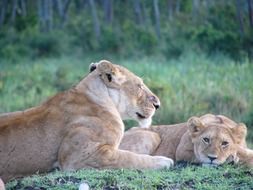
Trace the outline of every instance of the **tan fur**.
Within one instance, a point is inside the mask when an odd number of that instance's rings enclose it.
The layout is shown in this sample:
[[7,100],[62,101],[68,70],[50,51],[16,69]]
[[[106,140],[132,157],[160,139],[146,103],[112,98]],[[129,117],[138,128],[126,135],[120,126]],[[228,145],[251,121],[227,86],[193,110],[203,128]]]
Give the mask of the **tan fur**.
[[[124,130],[124,125],[121,119],[132,119],[137,120],[142,127],[147,127],[150,125],[155,109],[160,104],[159,100],[143,83],[141,79],[121,66],[115,65],[107,61],[102,61],[92,65],[92,72],[89,74],[74,87],[69,90],[58,94],[41,105],[24,111],[9,113],[0,115],[0,176],[5,181],[16,177],[28,175],[38,172],[48,172],[57,164],[62,170],[74,170],[82,168],[152,168],[156,169],[166,167],[170,167],[174,162],[170,159],[159,156],[154,156],[142,155],[118,149]],[[142,118],[139,117],[137,113],[141,114]]]
[[239,162],[249,167],[253,167],[253,150],[251,150],[251,149],[240,146],[239,146],[237,150],[237,154],[239,159]]
[[[211,114],[207,114],[199,118],[195,117],[190,118],[188,122],[174,125],[167,125],[153,126],[148,129],[133,128],[126,132],[120,145],[121,149],[129,150],[138,153],[140,152],[145,154],[154,155],[159,155],[169,157],[177,161],[186,161],[196,163],[220,165],[227,161],[233,161],[242,163],[253,166],[253,150],[248,149],[245,142],[247,130],[245,124],[239,124],[224,116],[220,115],[216,116]],[[151,146],[147,148],[146,143],[148,142]],[[161,138],[152,138],[152,136],[158,136]],[[205,142],[203,138],[207,138],[210,140],[204,139],[210,142]]]

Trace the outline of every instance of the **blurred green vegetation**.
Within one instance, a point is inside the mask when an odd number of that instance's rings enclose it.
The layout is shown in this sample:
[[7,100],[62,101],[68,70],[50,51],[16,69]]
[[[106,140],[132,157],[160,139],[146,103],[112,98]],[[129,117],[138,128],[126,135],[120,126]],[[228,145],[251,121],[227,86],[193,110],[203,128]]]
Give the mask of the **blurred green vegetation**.
[[[253,65],[247,62],[241,64],[237,64],[232,60],[223,56],[209,58],[203,54],[199,55],[192,52],[182,54],[179,59],[169,61],[161,57],[149,57],[126,59],[112,56],[96,55],[88,57],[77,57],[65,56],[57,58],[46,58],[35,61],[29,60],[23,60],[18,64],[11,64],[7,61],[1,62],[0,79],[0,112],[8,112],[27,108],[38,104],[58,92],[69,88],[80,80],[88,71],[88,65],[92,62],[102,59],[108,59],[117,64],[121,64],[143,78],[145,83],[150,87],[152,91],[158,95],[162,103],[161,109],[158,110],[154,118],[154,124],[168,124],[184,122],[190,117],[194,115],[200,115],[208,113],[221,114],[228,116],[239,122],[245,122],[248,126],[249,132],[248,139],[252,144],[253,130],[253,88],[252,84],[253,78]],[[135,125],[133,122],[127,122],[127,127]]]
[[[10,9],[14,2],[10,1],[5,20],[0,29],[0,58],[17,62],[25,56],[34,59],[44,57],[49,57],[77,53],[75,54],[88,55],[91,53],[111,53],[126,57],[137,57],[141,55],[152,55],[163,56],[169,59],[179,58],[186,50],[193,49],[197,53],[204,52],[209,55],[220,53],[225,55],[237,61],[251,60],[253,55],[253,38],[252,27],[249,18],[248,3],[240,0],[234,1],[213,0],[212,2],[205,0],[201,1],[197,0],[182,0],[158,1],[159,17],[155,15],[153,1],[97,1],[70,1],[66,14],[67,20],[62,24],[56,9],[58,4],[54,2],[52,10],[54,14],[48,18],[40,17],[36,8],[41,5],[31,0],[26,0],[27,11],[26,15],[23,14],[22,7],[18,7],[16,11]],[[104,7],[104,2],[111,2],[112,15],[109,21],[105,21],[107,12]],[[46,30],[41,26],[42,21],[49,18],[52,26]],[[97,23],[95,22],[91,12],[94,8],[96,9]],[[98,34],[94,30],[94,26],[101,32]],[[88,2],[94,2],[95,7],[92,7]],[[135,11],[139,4],[140,8],[139,13]],[[155,27],[159,20],[159,28]],[[159,29],[160,35],[155,31]],[[194,1],[199,3],[194,6]],[[10,17],[14,13],[15,17]],[[239,6],[235,3],[240,2]],[[167,4],[171,1],[173,4]]]

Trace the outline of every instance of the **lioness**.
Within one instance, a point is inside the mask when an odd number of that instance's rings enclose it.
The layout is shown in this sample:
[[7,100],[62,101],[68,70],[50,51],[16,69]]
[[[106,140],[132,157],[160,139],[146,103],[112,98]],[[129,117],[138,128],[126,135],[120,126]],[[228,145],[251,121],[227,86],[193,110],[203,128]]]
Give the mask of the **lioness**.
[[55,165],[59,165],[61,170],[74,170],[82,168],[149,168],[156,169],[173,166],[173,160],[160,156],[154,156],[142,155],[131,152],[117,149],[124,134],[124,125],[121,119],[134,119],[143,127],[149,126],[156,109],[160,106],[160,101],[145,85],[141,79],[126,69],[121,66],[112,64],[108,61],[103,60],[98,63],[90,65],[91,72],[75,86],[68,90],[58,94],[41,105],[24,111],[9,113],[0,115],[0,176],[5,181],[15,177],[27,175],[37,172],[46,172],[52,169]]
[[147,129],[141,129],[133,128],[126,132],[120,145],[120,149],[129,150],[138,153],[153,155],[159,155],[169,157],[177,161],[183,161],[206,164],[219,165],[227,161],[241,162],[253,166],[253,151],[247,148],[245,142],[247,130],[245,125],[241,123],[239,124],[224,116],[220,115],[216,116],[211,114],[207,114],[199,118],[195,117],[190,118],[187,123],[183,123],[174,125],[167,125],[153,126]]

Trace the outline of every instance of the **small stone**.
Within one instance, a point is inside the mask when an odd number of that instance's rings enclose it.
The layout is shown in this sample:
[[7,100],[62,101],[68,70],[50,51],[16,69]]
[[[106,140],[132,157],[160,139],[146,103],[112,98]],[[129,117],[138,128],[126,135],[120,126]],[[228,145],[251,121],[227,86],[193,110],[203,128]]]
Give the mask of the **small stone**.
[[89,190],[89,185],[86,183],[81,183],[79,187],[79,190]]
[[5,186],[1,178],[0,179],[0,190],[5,190]]

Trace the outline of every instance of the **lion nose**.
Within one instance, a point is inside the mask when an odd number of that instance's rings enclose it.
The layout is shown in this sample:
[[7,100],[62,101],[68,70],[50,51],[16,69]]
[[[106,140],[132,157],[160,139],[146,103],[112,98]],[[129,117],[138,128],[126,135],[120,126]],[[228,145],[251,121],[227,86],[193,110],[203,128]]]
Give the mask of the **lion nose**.
[[150,101],[152,102],[154,107],[155,107],[156,111],[160,106],[160,100],[155,96],[153,95],[149,97]]
[[209,155],[207,156],[211,161],[211,162],[216,159],[217,159],[217,156],[213,155]]
[[156,104],[153,104],[156,110],[159,109],[160,105]]

